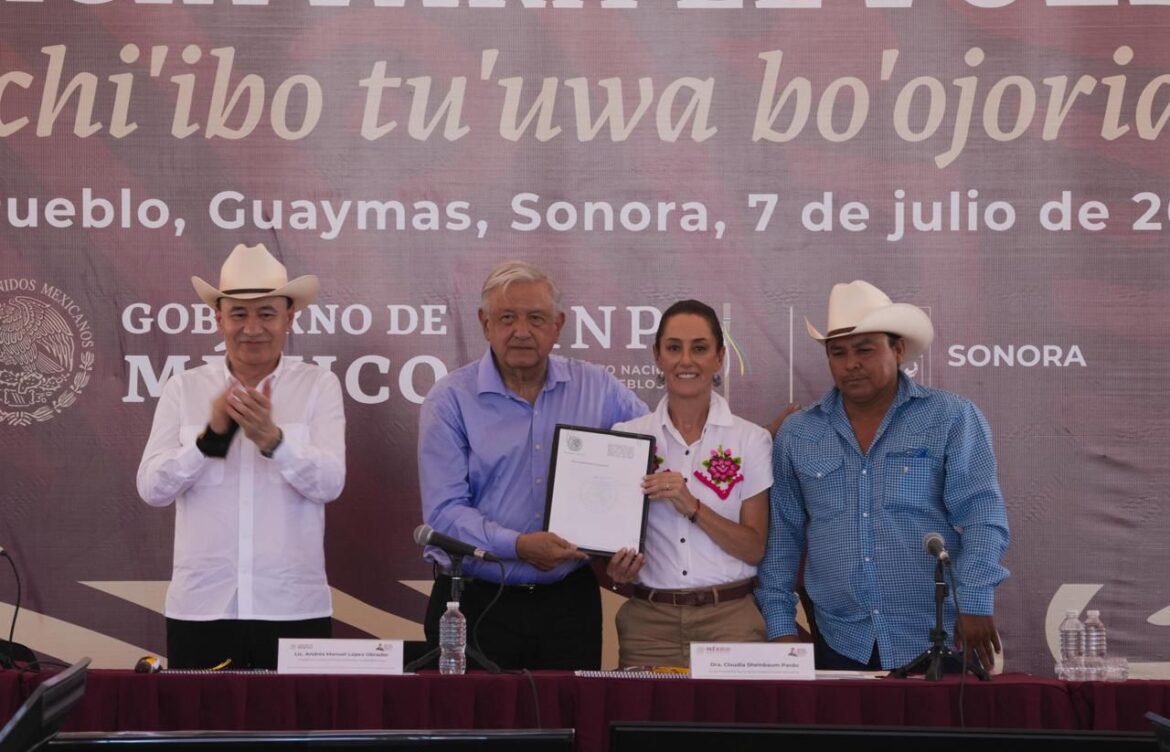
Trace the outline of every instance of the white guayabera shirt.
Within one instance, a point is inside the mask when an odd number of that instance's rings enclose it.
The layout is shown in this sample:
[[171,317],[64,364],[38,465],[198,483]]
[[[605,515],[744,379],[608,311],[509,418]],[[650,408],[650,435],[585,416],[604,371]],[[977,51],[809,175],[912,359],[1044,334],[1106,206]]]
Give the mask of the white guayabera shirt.
[[204,456],[195,441],[209,421],[211,402],[233,381],[225,362],[201,366],[171,378],[163,390],[137,475],[138,494],[151,506],[176,505],[173,573],[164,611],[169,618],[197,621],[230,619],[298,620],[331,616],[332,608],[324,561],[324,505],[340,496],[345,481],[345,423],[340,382],[330,371],[283,357],[272,375],[272,418],[284,435],[270,460],[239,429],[224,459]]

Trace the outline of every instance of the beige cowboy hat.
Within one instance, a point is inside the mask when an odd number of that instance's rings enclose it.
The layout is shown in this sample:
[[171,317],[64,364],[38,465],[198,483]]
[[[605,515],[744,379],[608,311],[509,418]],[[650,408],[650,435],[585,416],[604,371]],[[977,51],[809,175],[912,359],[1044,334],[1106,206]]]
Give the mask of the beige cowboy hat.
[[891,333],[902,337],[906,345],[904,361],[912,361],[928,349],[933,339],[934,333],[932,322],[923,309],[908,303],[893,303],[885,293],[870,283],[860,280],[835,284],[830,295],[828,309],[827,333],[822,335],[806,318],[807,331],[812,338],[822,342],[839,337],[872,332]]
[[317,297],[319,290],[319,281],[315,275],[305,275],[289,281],[286,267],[270,253],[262,243],[252,246],[237,244],[221,267],[220,282],[218,289],[197,276],[191,278],[194,289],[202,300],[215,309],[220,298],[253,299],[274,296],[283,296],[292,300],[292,310],[299,310],[311,304]]

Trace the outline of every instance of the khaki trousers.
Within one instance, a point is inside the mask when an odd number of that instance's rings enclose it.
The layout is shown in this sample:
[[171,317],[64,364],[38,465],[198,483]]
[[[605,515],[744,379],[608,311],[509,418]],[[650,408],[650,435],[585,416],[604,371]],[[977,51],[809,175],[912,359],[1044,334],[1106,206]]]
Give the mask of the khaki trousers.
[[619,662],[621,667],[642,666],[672,666],[689,667],[690,642],[757,642],[766,640],[766,626],[753,596],[749,595],[730,602],[701,606],[677,606],[631,598],[620,609],[616,617],[619,645]]

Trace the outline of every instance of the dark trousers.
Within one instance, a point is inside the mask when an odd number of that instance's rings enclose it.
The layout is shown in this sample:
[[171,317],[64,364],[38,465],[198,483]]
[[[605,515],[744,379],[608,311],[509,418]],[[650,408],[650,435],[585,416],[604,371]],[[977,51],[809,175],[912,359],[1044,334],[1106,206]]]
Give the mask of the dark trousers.
[[[527,669],[598,670],[601,662],[602,618],[600,594],[595,574],[590,566],[583,566],[557,583],[532,586],[505,586],[502,594],[478,627],[479,646],[485,656],[506,670]],[[461,609],[468,620],[468,645],[474,646],[474,636],[484,610],[497,593],[498,584],[481,580],[466,581],[461,601]],[[440,574],[435,580],[425,618],[424,629],[428,645],[433,648],[438,644],[438,623],[451,594],[451,577]],[[475,662],[469,657],[469,667]]]
[[[877,671],[882,669],[880,656],[876,642],[868,663],[858,662],[836,652],[821,639],[816,641],[814,648],[815,665],[818,670],[860,670]],[[943,658],[942,665],[944,674],[958,674],[963,672],[962,659],[962,654],[958,653]],[[973,653],[969,659],[969,663],[979,665],[978,659]],[[915,673],[925,673],[927,667],[922,666]]]
[[218,666],[230,658],[230,663],[224,669],[276,669],[279,638],[330,638],[332,631],[332,617],[314,619],[290,621],[240,620],[189,621],[167,618],[167,665],[169,669],[207,669]]

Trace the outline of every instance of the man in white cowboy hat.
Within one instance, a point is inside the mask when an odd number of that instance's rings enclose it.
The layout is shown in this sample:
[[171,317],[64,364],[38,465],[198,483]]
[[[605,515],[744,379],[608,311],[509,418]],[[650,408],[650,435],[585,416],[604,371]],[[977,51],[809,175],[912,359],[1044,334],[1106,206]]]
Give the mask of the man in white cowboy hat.
[[289,281],[285,267],[261,245],[249,246],[237,245],[222,266],[218,288],[195,276],[191,283],[202,300],[213,308],[228,357],[172,376],[164,388],[137,474],[138,491],[148,505],[176,507],[173,573],[165,603],[169,668],[211,668],[230,659],[232,668],[275,668],[279,637],[330,637],[332,609],[324,562],[324,505],[340,496],[345,477],[345,423],[340,383],[330,371],[281,356],[295,313],[315,300],[320,284],[312,274]]
[[[962,614],[958,619],[950,598],[945,605],[945,627],[956,643],[990,671],[1001,646],[993,618],[994,588],[1009,575],[1001,563],[1009,542],[1008,522],[998,480],[989,427],[982,413],[968,399],[912,382],[900,369],[926,351],[933,338],[933,325],[922,308],[892,300],[867,281],[835,284],[829,299],[827,332],[823,335],[806,320],[810,337],[824,344],[835,385],[818,402],[784,422],[774,441],[774,482],[770,495],[770,533],[756,597],[767,622],[769,640],[795,641],[796,579],[805,550],[804,586],[813,603],[818,640],[815,660],[821,669],[896,669],[909,665],[931,645],[930,632],[935,625],[934,558],[922,549],[926,534],[939,532],[950,555]],[[947,670],[961,670],[961,662],[949,659]]]

